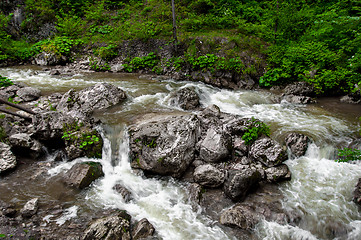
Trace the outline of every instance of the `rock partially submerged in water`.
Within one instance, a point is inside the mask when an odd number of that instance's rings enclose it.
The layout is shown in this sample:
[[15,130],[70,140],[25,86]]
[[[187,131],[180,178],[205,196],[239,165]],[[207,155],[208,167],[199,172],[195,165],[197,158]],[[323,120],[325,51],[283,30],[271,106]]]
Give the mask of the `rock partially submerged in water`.
[[98,110],[105,109],[120,103],[126,98],[125,92],[121,89],[111,84],[105,83],[98,83],[93,86],[84,89],[78,92],[74,90],[70,90],[64,94],[57,107],[57,110],[66,113],[72,117],[82,119],[89,116],[94,110]]
[[273,140],[267,137],[265,137],[255,141],[252,145],[249,153],[251,157],[252,158],[256,161],[260,162],[267,167],[273,167],[279,165],[286,160],[287,160],[287,154],[285,150],[280,144]]
[[25,206],[21,209],[20,213],[21,212],[22,217],[29,218],[36,214],[37,210],[38,210],[38,206],[39,200],[38,198],[34,198],[30,200],[24,205]]
[[2,142],[0,142],[0,174],[7,171],[15,168],[17,163],[15,155],[11,152],[11,150],[10,146]]
[[81,189],[82,189],[88,186],[95,180],[103,176],[105,176],[104,175],[101,164],[96,162],[82,162],[84,163],[79,163],[75,164],[72,168],[65,173],[64,181],[69,185],[76,188]]
[[200,105],[200,100],[198,95],[195,91],[194,88],[192,88],[186,87],[188,88],[183,88],[171,94],[170,100],[170,104],[178,106],[183,109],[186,110],[193,110],[199,107]]
[[119,211],[118,213],[102,218],[95,220],[86,230],[81,238],[83,240],[109,240],[116,239],[129,240],[131,239],[130,228],[131,223],[130,222],[130,216],[124,211]]
[[259,183],[262,179],[262,175],[258,169],[252,166],[246,165],[236,164],[232,169],[228,170],[228,176],[224,184],[224,191],[227,196],[233,200],[241,200],[252,190],[256,189]]
[[155,230],[153,226],[147,219],[143,218],[135,225],[132,231],[132,239],[135,240],[139,240],[144,239],[142,240],[148,239],[154,234]]
[[308,148],[309,143],[311,142],[310,138],[302,134],[298,133],[291,133],[285,138],[286,145],[290,150],[292,154],[296,157],[300,157],[304,155],[306,152]]
[[146,116],[135,125],[129,128],[131,156],[132,166],[154,174],[164,175],[168,175],[176,177],[180,177],[193,161],[195,154],[195,145],[198,139],[199,131],[199,121],[195,115],[173,115],[165,116],[162,115],[158,116]]

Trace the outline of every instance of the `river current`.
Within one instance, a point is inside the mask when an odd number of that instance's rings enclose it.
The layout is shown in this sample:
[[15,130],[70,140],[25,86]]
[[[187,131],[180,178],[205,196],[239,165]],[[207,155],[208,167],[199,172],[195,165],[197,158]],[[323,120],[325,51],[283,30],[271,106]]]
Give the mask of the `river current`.
[[[201,99],[201,104],[205,107],[215,104],[224,112],[235,114],[245,117],[256,117],[271,126],[271,137],[281,142],[287,134],[294,131],[306,134],[313,139],[305,156],[298,158],[290,158],[286,162],[292,173],[292,180],[278,185],[284,196],[282,207],[296,213],[301,218],[296,225],[281,225],[274,222],[263,221],[254,229],[258,239],[330,239],[330,230],[337,228],[348,230],[340,239],[361,239],[361,211],[352,201],[352,193],[357,182],[361,175],[361,163],[339,163],[335,162],[337,148],[345,147],[355,139],[360,125],[358,118],[361,113],[361,107],[338,104],[337,99],[321,99],[318,104],[308,105],[297,105],[286,102],[275,103],[275,94],[268,91],[234,91],[215,88],[201,83],[189,82],[177,82],[170,79],[157,80],[150,76],[141,76],[133,74],[89,73],[80,73],[76,75],[68,75],[52,76],[41,68],[28,66],[9,68],[0,68],[0,75],[9,77],[15,82],[22,82],[41,89],[43,95],[59,92],[64,92],[72,88],[81,89],[99,82],[108,82],[120,87],[126,92],[128,99],[123,104],[94,114],[103,121],[102,131],[105,141],[101,162],[105,176],[91,185],[85,192],[79,193],[69,201],[69,207],[60,218],[53,219],[50,214],[46,220],[55,221],[60,226],[66,221],[92,209],[112,207],[126,210],[135,219],[147,218],[154,226],[160,239],[237,239],[223,231],[215,222],[193,209],[188,199],[186,187],[181,183],[171,178],[166,179],[144,178],[134,173],[130,166],[128,155],[128,145],[127,128],[132,121],[144,113],[158,113],[183,111],[169,104],[169,96],[172,91],[189,86],[194,87]],[[0,200],[15,201],[24,201],[28,196],[53,199],[50,193],[44,193],[51,187],[47,186],[39,186],[42,190],[32,188],[0,196]],[[77,162],[90,160],[84,157],[71,162],[62,162],[47,170],[47,176],[51,178],[68,169]],[[113,189],[113,185],[120,183],[132,192],[132,201],[126,202]],[[0,191],[6,191],[7,187],[2,184],[0,179]]]

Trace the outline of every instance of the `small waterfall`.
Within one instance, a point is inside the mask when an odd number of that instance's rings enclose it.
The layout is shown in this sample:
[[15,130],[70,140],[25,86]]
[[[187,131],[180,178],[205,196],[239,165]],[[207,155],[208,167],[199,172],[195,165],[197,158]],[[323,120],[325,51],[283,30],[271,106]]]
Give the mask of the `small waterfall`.
[[[188,199],[186,188],[171,178],[165,180],[141,177],[135,174],[131,168],[128,157],[128,140],[125,127],[119,132],[119,126],[112,129],[109,127],[105,128],[107,132],[105,137],[102,163],[105,176],[91,188],[86,197],[87,203],[95,207],[106,207],[123,209],[130,213],[134,219],[139,220],[146,217],[155,227],[159,236],[163,239],[232,239],[232,237],[226,235],[223,231],[207,218],[198,213],[193,211]],[[115,184],[120,184],[131,192],[132,198],[130,202],[125,202],[120,194],[116,192],[113,188]],[[114,139],[120,145],[116,148],[112,148]],[[113,160],[115,156],[119,159],[115,163]]]

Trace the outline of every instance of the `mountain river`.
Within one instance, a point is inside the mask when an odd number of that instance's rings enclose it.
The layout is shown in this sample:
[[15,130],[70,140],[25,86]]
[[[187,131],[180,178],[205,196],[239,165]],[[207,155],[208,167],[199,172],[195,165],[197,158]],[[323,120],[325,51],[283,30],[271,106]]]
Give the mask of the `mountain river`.
[[[337,148],[345,147],[356,138],[360,126],[361,106],[342,104],[336,98],[320,99],[317,104],[305,105],[296,105],[285,102],[275,103],[275,93],[267,91],[248,91],[244,90],[234,91],[215,88],[201,83],[154,79],[150,76],[142,76],[135,74],[95,73],[81,73],[70,76],[63,75],[53,76],[39,67],[31,66],[20,67],[0,68],[0,75],[9,77],[15,82],[22,82],[40,89],[43,95],[59,92],[65,92],[71,88],[79,90],[99,82],[108,82],[120,87],[126,92],[128,99],[122,104],[94,114],[105,124],[101,127],[105,142],[101,161],[105,175],[85,190],[80,192],[61,193],[64,187],[49,180],[64,172],[77,162],[90,160],[85,158],[77,159],[71,162],[58,162],[47,167],[46,163],[53,162],[51,155],[44,163],[46,170],[45,177],[39,180],[34,179],[32,184],[24,185],[33,174],[21,168],[5,177],[0,177],[0,200],[19,204],[24,203],[30,198],[37,197],[42,201],[51,204],[67,203],[66,211],[59,217],[55,217],[50,214],[44,218],[44,222],[54,222],[60,226],[66,221],[91,212],[95,209],[110,208],[125,209],[136,221],[146,217],[154,226],[160,239],[178,240],[191,239],[236,239],[209,218],[194,210],[189,202],[185,184],[171,178],[145,178],[138,175],[131,169],[128,157],[128,146],[127,127],[135,119],[145,113],[161,113],[183,111],[169,104],[169,94],[177,89],[191,86],[195,88],[201,99],[201,103],[204,107],[215,104],[224,112],[235,114],[245,117],[255,117],[270,125],[272,138],[281,142],[288,133],[296,131],[307,135],[313,139],[305,156],[298,158],[291,158],[285,162],[292,172],[292,180],[278,185],[284,196],[282,203],[283,208],[297,213],[301,218],[297,225],[281,225],[274,222],[263,221],[255,228],[255,236],[259,239],[329,239],[330,223],[348,231],[339,239],[361,239],[361,211],[352,201],[352,193],[357,182],[361,175],[361,163],[339,163],[335,162]],[[118,182],[131,191],[133,197],[130,202],[125,202],[112,188]]]

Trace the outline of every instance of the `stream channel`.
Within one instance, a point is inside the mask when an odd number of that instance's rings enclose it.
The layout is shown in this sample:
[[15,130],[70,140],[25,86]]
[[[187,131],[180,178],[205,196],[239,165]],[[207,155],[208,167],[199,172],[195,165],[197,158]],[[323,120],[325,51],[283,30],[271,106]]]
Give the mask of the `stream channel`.
[[[215,104],[224,112],[235,114],[245,117],[256,117],[271,126],[271,137],[281,143],[289,132],[299,132],[311,137],[313,141],[305,156],[285,161],[292,173],[292,180],[278,185],[283,195],[282,206],[300,215],[302,219],[297,226],[285,225],[264,221],[256,226],[255,237],[261,239],[329,239],[328,229],[330,224],[336,224],[348,232],[339,239],[361,239],[361,211],[352,200],[352,193],[357,182],[361,175],[361,163],[339,163],[335,162],[337,148],[345,147],[356,138],[360,124],[358,118],[361,114],[361,106],[342,104],[336,98],[320,99],[317,104],[305,105],[296,105],[285,102],[275,103],[275,94],[268,91],[248,91],[244,90],[234,91],[215,88],[202,83],[188,82],[178,82],[170,80],[158,80],[134,74],[96,73],[82,73],[70,76],[52,76],[41,68],[33,66],[21,66],[0,69],[0,74],[9,78],[16,82],[21,82],[40,89],[43,96],[56,92],[65,92],[71,88],[79,90],[99,82],[107,82],[120,87],[126,92],[128,99],[123,104],[95,114],[104,123],[102,130],[105,140],[102,163],[105,176],[82,192],[70,192],[62,186],[49,180],[68,169],[77,162],[90,160],[83,157],[71,162],[60,162],[47,164],[52,162],[51,156],[44,162],[45,172],[41,178],[34,177],[34,173],[20,167],[13,173],[0,178],[0,200],[17,204],[23,204],[31,198],[38,197],[40,201],[50,205],[65,204],[68,209],[59,217],[55,217],[50,214],[44,218],[44,224],[52,222],[60,226],[66,221],[93,212],[97,209],[112,208],[125,209],[136,221],[146,217],[154,226],[160,239],[236,239],[217,225],[209,218],[194,210],[188,200],[186,184],[173,179],[144,178],[134,173],[130,166],[128,152],[127,126],[144,113],[162,113],[182,111],[178,108],[170,105],[168,100],[171,92],[184,87],[194,87],[200,97],[202,106],[206,107]],[[131,191],[133,198],[128,204],[112,188],[116,183],[120,183]]]

